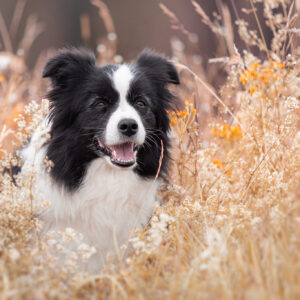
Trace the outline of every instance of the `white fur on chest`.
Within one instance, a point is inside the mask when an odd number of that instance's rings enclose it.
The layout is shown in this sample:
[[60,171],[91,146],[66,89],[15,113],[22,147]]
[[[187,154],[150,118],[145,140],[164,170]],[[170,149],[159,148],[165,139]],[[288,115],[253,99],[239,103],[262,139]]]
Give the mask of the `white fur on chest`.
[[54,229],[62,229],[66,227],[71,227],[83,234],[84,242],[95,247],[99,253],[94,258],[92,265],[96,263],[101,267],[107,253],[115,250],[114,235],[116,238],[119,246],[123,244],[128,239],[131,232],[137,228],[141,229],[147,222],[151,215],[152,209],[155,199],[157,184],[152,181],[146,181],[141,179],[131,170],[116,169],[108,165],[104,159],[96,159],[90,166],[82,187],[77,191],[71,194],[54,185],[44,185],[45,197],[51,201],[51,206],[44,212],[42,217],[46,223],[47,230]]
[[153,180],[147,180],[143,179],[129,169],[124,169],[110,166],[102,157],[92,161],[87,170],[87,173],[80,188],[72,193],[69,192],[51,180],[49,174],[43,170],[42,164],[46,151],[45,147],[37,151],[34,146],[35,136],[33,136],[31,143],[28,148],[23,151],[23,156],[25,160],[25,164],[34,164],[38,174],[36,185],[38,190],[43,193],[44,197],[52,203],[42,214],[41,217],[45,223],[43,231],[63,229],[67,227],[71,227],[83,234],[84,242],[96,248],[97,254],[92,257],[88,263],[88,269],[98,270],[103,264],[107,253],[115,250],[114,235],[116,238],[119,246],[126,242],[133,230],[138,228],[142,228],[147,222],[151,215],[154,202],[155,202],[158,183]]

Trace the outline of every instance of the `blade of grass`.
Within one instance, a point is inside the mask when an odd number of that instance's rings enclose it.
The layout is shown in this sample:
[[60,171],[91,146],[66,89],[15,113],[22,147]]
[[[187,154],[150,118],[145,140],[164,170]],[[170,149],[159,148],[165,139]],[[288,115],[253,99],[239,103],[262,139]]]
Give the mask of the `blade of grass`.
[[267,54],[269,60],[270,60],[270,56],[268,48],[266,42],[263,32],[259,19],[257,15],[257,13],[254,5],[253,0],[250,0],[250,2],[252,9],[253,12],[256,20],[257,26],[258,26],[261,37],[265,46],[265,50]]

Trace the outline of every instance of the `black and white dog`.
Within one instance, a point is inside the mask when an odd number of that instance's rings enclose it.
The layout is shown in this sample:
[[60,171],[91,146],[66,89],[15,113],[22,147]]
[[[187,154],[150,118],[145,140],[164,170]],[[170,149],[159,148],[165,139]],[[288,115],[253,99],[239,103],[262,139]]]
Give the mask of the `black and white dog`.
[[[97,252],[88,263],[88,269],[95,270],[103,265],[106,253],[115,249],[114,237],[120,245],[127,240],[131,230],[145,226],[151,214],[160,180],[167,174],[170,142],[168,137],[169,125],[168,110],[172,109],[173,95],[168,89],[168,84],[179,84],[179,78],[174,66],[163,57],[150,51],[144,51],[133,64],[96,66],[94,56],[86,50],[62,50],[47,62],[42,75],[51,79],[52,87],[47,96],[50,101],[50,114],[46,121],[38,128],[32,137],[29,146],[21,153],[26,164],[33,164],[38,170],[37,187],[52,204],[41,215],[45,225],[45,230],[57,230],[71,227],[82,233],[86,243],[96,248]],[[55,164],[50,172],[46,172],[43,163],[45,156]],[[42,139],[49,133],[51,138],[45,143]]]

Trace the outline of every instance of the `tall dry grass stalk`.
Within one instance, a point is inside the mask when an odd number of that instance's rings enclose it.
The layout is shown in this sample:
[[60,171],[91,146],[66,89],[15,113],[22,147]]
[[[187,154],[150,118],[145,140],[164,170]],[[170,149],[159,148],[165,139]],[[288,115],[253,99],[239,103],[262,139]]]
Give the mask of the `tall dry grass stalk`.
[[[292,42],[294,29],[293,7],[288,0],[256,0],[253,5],[262,5],[266,23],[274,33],[271,47],[267,49],[260,33],[249,29],[247,23],[240,18],[237,23],[241,35],[250,50],[256,47],[262,51],[261,57],[256,57],[249,51],[238,52],[231,38],[221,37],[233,55],[216,59],[213,65],[221,62],[228,76],[219,93],[212,87],[196,55],[186,55],[183,45],[176,39],[172,43],[183,85],[177,92],[185,101],[183,109],[170,114],[174,144],[172,172],[168,184],[162,187],[159,197],[163,200],[163,205],[155,207],[153,216],[144,230],[135,232],[131,237],[128,245],[119,245],[123,248],[132,247],[131,253],[126,258],[110,256],[103,270],[96,275],[84,274],[78,267],[81,261],[87,259],[94,252],[88,245],[80,244],[81,236],[69,228],[64,232],[52,232],[44,238],[39,238],[37,233],[41,225],[33,213],[48,205],[47,200],[32,192],[36,174],[31,167],[25,171],[26,177],[16,178],[18,185],[13,184],[10,172],[3,173],[0,198],[0,299],[46,299],[50,298],[109,299],[300,299],[300,149],[299,114],[300,84],[300,61]],[[15,134],[19,140],[25,141],[47,112],[47,101],[40,105],[33,103],[26,109],[24,117],[20,116],[17,122],[19,128]],[[4,156],[1,165],[8,170],[19,164],[19,160],[3,148]],[[67,244],[76,240],[79,244],[77,252],[68,252]],[[206,15],[197,2],[192,2],[205,21]],[[0,135],[0,145],[8,132],[4,128]],[[218,23],[206,20],[207,24],[218,30]],[[62,264],[57,254],[64,258]],[[50,168],[51,162],[44,162]]]

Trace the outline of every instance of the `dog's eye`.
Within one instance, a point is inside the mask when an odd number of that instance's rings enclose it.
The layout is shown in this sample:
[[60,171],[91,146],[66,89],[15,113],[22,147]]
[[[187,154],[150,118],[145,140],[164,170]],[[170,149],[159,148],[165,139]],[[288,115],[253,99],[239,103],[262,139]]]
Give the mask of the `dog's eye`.
[[98,97],[94,99],[92,106],[94,107],[103,108],[107,107],[108,103],[108,101],[104,98]]
[[141,107],[142,108],[146,106],[146,102],[143,100],[139,98],[140,99],[137,99],[136,103],[135,101],[136,106]]
[[99,100],[98,102],[98,106],[103,107],[104,107],[108,104],[103,100]]

